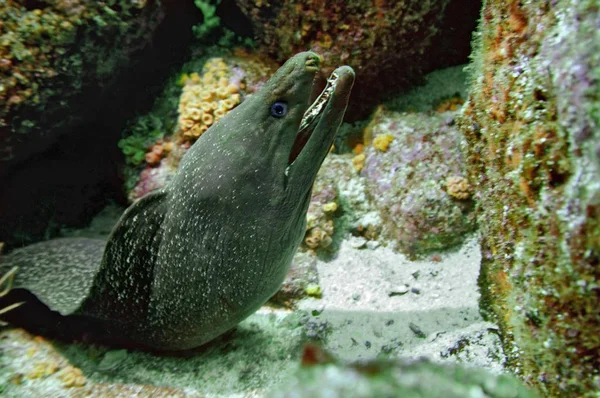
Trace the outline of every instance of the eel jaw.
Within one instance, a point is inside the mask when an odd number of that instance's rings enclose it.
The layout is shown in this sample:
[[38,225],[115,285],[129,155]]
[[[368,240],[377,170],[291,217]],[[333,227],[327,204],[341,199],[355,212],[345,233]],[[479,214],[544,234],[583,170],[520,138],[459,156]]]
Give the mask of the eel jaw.
[[288,159],[288,165],[285,171],[285,175],[288,175],[290,167],[302,151],[311,136],[321,117],[326,106],[335,90],[339,77],[335,71],[334,71],[328,79],[325,87],[323,90],[305,112],[301,120],[297,134]]

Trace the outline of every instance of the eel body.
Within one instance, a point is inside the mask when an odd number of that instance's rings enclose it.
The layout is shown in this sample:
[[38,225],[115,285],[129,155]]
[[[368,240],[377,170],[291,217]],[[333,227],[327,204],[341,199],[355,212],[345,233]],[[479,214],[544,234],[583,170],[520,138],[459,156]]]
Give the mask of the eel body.
[[155,350],[181,350],[199,346],[230,329],[259,308],[280,287],[305,231],[305,219],[313,183],[320,165],[328,152],[344,115],[354,78],[353,70],[347,66],[338,67],[331,75],[325,88],[315,101],[310,103],[313,86],[320,68],[320,57],[312,52],[298,54],[286,62],[263,87],[203,134],[184,156],[176,176],[164,189],[147,194],[127,209],[113,230],[107,242],[84,239],[60,239],[43,242],[20,249],[0,258],[0,274],[18,265],[12,290],[0,299],[0,308],[19,302],[23,304],[0,315],[1,320],[42,333],[73,338],[87,337],[111,344],[135,346]]

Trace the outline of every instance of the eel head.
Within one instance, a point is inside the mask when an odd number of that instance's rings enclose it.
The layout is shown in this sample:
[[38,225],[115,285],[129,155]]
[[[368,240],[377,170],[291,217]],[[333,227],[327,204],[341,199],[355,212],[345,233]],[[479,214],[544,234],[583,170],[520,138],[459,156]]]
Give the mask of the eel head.
[[276,189],[287,191],[282,197],[288,197],[293,201],[307,194],[310,190],[322,162],[329,151],[346,109],[354,79],[354,72],[350,66],[339,67],[331,73],[322,92],[315,97],[315,92],[321,77],[319,73],[322,61],[321,57],[312,52],[304,52],[296,55],[287,61],[271,78],[264,87],[236,109],[238,120],[252,120],[243,131],[244,137],[237,137],[236,141],[246,146],[246,153],[253,158],[250,164],[260,170],[263,181],[271,181],[277,185]]

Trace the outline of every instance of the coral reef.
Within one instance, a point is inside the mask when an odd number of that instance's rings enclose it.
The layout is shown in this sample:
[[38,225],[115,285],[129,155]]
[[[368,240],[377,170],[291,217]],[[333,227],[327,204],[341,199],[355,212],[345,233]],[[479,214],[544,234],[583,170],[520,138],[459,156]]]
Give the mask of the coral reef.
[[0,111],[0,161],[3,165],[2,172],[8,172],[8,167],[46,149],[95,108],[104,89],[114,81],[118,71],[129,62],[132,54],[145,46],[164,15],[159,1],[125,1],[98,2],[87,0],[66,1],[62,0],[32,1],[21,1],[12,0],[0,2]]
[[[357,73],[355,92],[360,93],[360,97],[350,101],[351,113],[354,118],[361,116],[380,100],[382,94],[393,92],[405,87],[427,69],[428,55],[434,46],[446,8],[451,0],[425,1],[406,0],[393,2],[385,1],[357,0],[344,2],[333,0],[322,1],[310,0],[263,1],[245,0],[236,0],[237,4],[251,21],[259,49],[281,61],[299,51],[310,49],[323,55],[328,65],[350,64]],[[447,43],[452,43],[452,37],[459,37],[466,28],[468,33],[472,27],[467,23],[456,25],[444,32]],[[478,2],[471,2],[462,6],[463,13],[468,8],[478,9]],[[454,57],[446,65],[456,63],[458,57]],[[462,37],[465,42],[469,39]]]
[[466,172],[462,149],[464,141],[454,124],[453,113],[427,115],[422,113],[412,114],[391,112],[380,107],[365,131],[365,163],[360,174],[365,179],[374,208],[378,209],[384,225],[383,234],[394,242],[398,249],[411,256],[433,250],[447,248],[460,242],[465,233],[473,230],[475,226],[472,200],[463,200],[468,186],[464,176]]
[[[307,230],[304,247],[314,250],[326,248],[330,251],[336,251],[336,238],[348,233],[364,238],[362,245],[370,241],[388,241],[398,250],[412,257],[434,250],[444,249],[460,243],[465,235],[475,228],[475,215],[473,211],[472,188],[465,176],[466,168],[462,152],[464,141],[454,122],[455,112],[425,114],[421,113],[410,114],[391,112],[380,107],[364,131],[363,144],[356,144],[352,154],[330,154],[325,160],[316,179],[307,218]],[[376,242],[367,244],[372,247]]]
[[434,250],[440,250],[460,243],[465,235],[475,228],[475,215],[473,211],[472,188],[466,178],[466,168],[462,152],[464,141],[454,122],[455,112],[425,114],[421,113],[410,114],[391,112],[380,107],[364,131],[363,144],[356,144],[352,154],[330,154],[323,164],[316,179],[307,218],[307,230],[304,247],[314,250],[326,247],[330,251],[336,251],[335,237],[349,233],[364,238],[363,245],[370,241],[390,241],[395,248],[412,257]]
[[600,161],[600,38],[598,34],[600,11],[597,1],[503,1],[489,0],[484,5],[471,71],[473,78],[471,92],[460,123],[468,141],[469,179],[473,185],[478,206],[478,220],[481,228],[484,262],[480,279],[486,307],[501,325],[503,341],[512,369],[527,382],[539,388],[545,396],[596,396],[600,390],[600,287]]

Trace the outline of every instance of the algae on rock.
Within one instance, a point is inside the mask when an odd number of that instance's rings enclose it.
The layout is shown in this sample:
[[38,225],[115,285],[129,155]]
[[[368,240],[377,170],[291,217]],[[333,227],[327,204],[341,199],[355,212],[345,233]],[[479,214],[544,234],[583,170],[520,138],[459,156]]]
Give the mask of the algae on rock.
[[461,126],[468,140],[468,160],[470,177],[475,186],[484,255],[484,262],[480,279],[486,306],[501,324],[506,351],[514,371],[530,384],[536,386],[546,395],[557,396],[567,394],[594,396],[600,389],[600,286],[600,93],[600,8],[597,1],[560,0],[553,2],[533,0],[524,2],[488,0],[484,5],[471,71],[473,79],[469,100],[463,110]]
[[23,2],[11,1],[0,3],[0,101],[3,105],[0,109],[0,162],[3,174],[11,167],[37,153],[44,151],[89,114],[94,112],[105,90],[114,81],[118,71],[124,68],[135,53],[145,46],[164,17],[164,11],[159,0],[145,1],[123,1],[98,2],[87,0],[65,1],[50,0],[35,2]]

